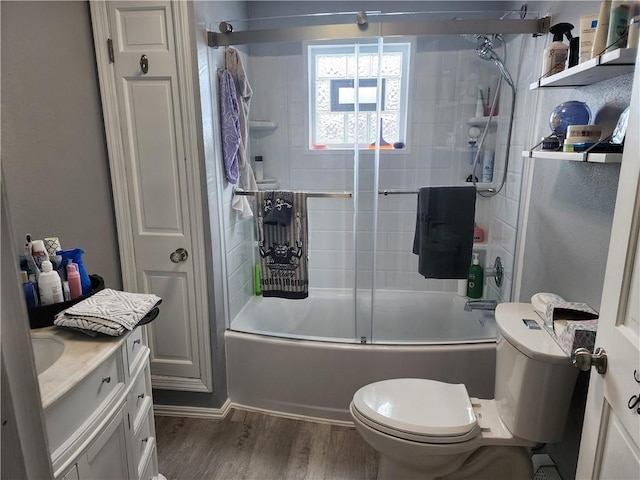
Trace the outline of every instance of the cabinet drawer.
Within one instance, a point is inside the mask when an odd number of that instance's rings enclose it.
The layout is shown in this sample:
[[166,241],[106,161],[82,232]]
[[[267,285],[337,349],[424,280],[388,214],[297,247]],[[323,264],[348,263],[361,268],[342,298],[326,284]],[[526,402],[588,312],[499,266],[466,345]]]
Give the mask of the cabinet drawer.
[[128,399],[129,409],[134,426],[138,426],[143,419],[139,417],[144,413],[147,403],[152,403],[152,394],[149,369],[149,364],[147,363],[143,369],[139,370],[136,376],[131,381],[131,387]]
[[140,327],[136,327],[128,337],[126,341],[126,352],[129,374],[131,374],[141,360],[145,350],[145,346],[143,340],[143,329]]
[[151,407],[145,411],[144,420],[138,431],[133,436],[133,447],[132,445],[134,463],[137,467],[138,472],[144,469],[144,465],[147,461],[151,453],[155,447],[155,430],[153,422],[153,411]]
[[45,420],[50,449],[54,463],[58,457],[64,453],[61,448],[66,443],[73,442],[77,437],[85,435],[90,422],[100,416],[111,402],[116,402],[121,391],[122,397],[125,391],[123,366],[119,349],[115,354],[106,360],[64,396],[48,408],[45,412]]
[[158,476],[157,456],[155,444],[153,448],[144,465],[144,469],[140,474],[140,470],[138,474],[139,475],[139,480],[152,480]]

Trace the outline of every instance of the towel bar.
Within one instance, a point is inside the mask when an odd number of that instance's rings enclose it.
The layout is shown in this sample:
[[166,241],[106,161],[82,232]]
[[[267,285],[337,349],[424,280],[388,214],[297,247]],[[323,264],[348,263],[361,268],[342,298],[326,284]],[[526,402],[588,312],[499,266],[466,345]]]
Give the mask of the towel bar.
[[[349,198],[353,197],[352,192],[306,192],[308,197],[336,198]],[[234,195],[249,196],[255,196],[256,191],[244,190],[235,187],[233,191]]]
[[[408,194],[418,194],[418,190],[390,190],[386,189],[384,190],[379,190],[377,194],[388,196],[386,195]],[[477,192],[490,193],[495,192],[495,188],[476,188]]]

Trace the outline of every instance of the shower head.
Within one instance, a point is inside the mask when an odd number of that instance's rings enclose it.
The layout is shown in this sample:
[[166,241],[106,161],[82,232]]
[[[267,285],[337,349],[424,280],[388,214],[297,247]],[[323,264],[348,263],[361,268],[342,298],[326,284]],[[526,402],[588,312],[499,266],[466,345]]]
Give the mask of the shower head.
[[494,44],[497,40],[501,44],[505,43],[501,34],[494,34],[490,36],[483,34],[461,34],[461,37],[478,47],[483,46],[487,46],[492,49],[494,48]]
[[492,61],[496,64],[505,80],[511,88],[515,90],[515,86],[513,80],[506,67],[503,61],[497,53],[492,49],[490,45],[483,44],[476,47],[476,52],[480,58],[488,61]]

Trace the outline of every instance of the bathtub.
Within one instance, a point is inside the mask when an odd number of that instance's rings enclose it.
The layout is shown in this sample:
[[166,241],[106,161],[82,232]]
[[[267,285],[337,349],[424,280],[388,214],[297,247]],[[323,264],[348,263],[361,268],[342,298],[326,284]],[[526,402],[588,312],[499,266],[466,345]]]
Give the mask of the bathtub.
[[360,295],[355,308],[350,291],[320,289],[310,291],[310,298],[303,300],[287,300],[257,297],[252,299],[238,315],[225,334],[229,396],[232,403],[238,406],[290,415],[337,421],[350,421],[348,406],[355,391],[363,385],[388,378],[410,377],[427,378],[453,383],[464,383],[472,397],[492,398],[495,372],[495,323],[492,312],[464,312],[465,299],[451,293],[376,291],[376,306],[372,324],[372,343],[360,344],[355,332],[355,317],[370,324],[370,299]]

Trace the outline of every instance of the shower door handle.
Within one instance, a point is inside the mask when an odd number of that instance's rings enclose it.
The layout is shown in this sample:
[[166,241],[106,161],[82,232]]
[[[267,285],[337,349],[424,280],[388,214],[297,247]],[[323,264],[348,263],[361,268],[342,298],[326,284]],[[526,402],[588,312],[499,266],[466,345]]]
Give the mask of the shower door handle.
[[179,248],[170,254],[170,258],[171,262],[175,263],[179,263],[184,262],[188,259],[188,251],[183,248]]

